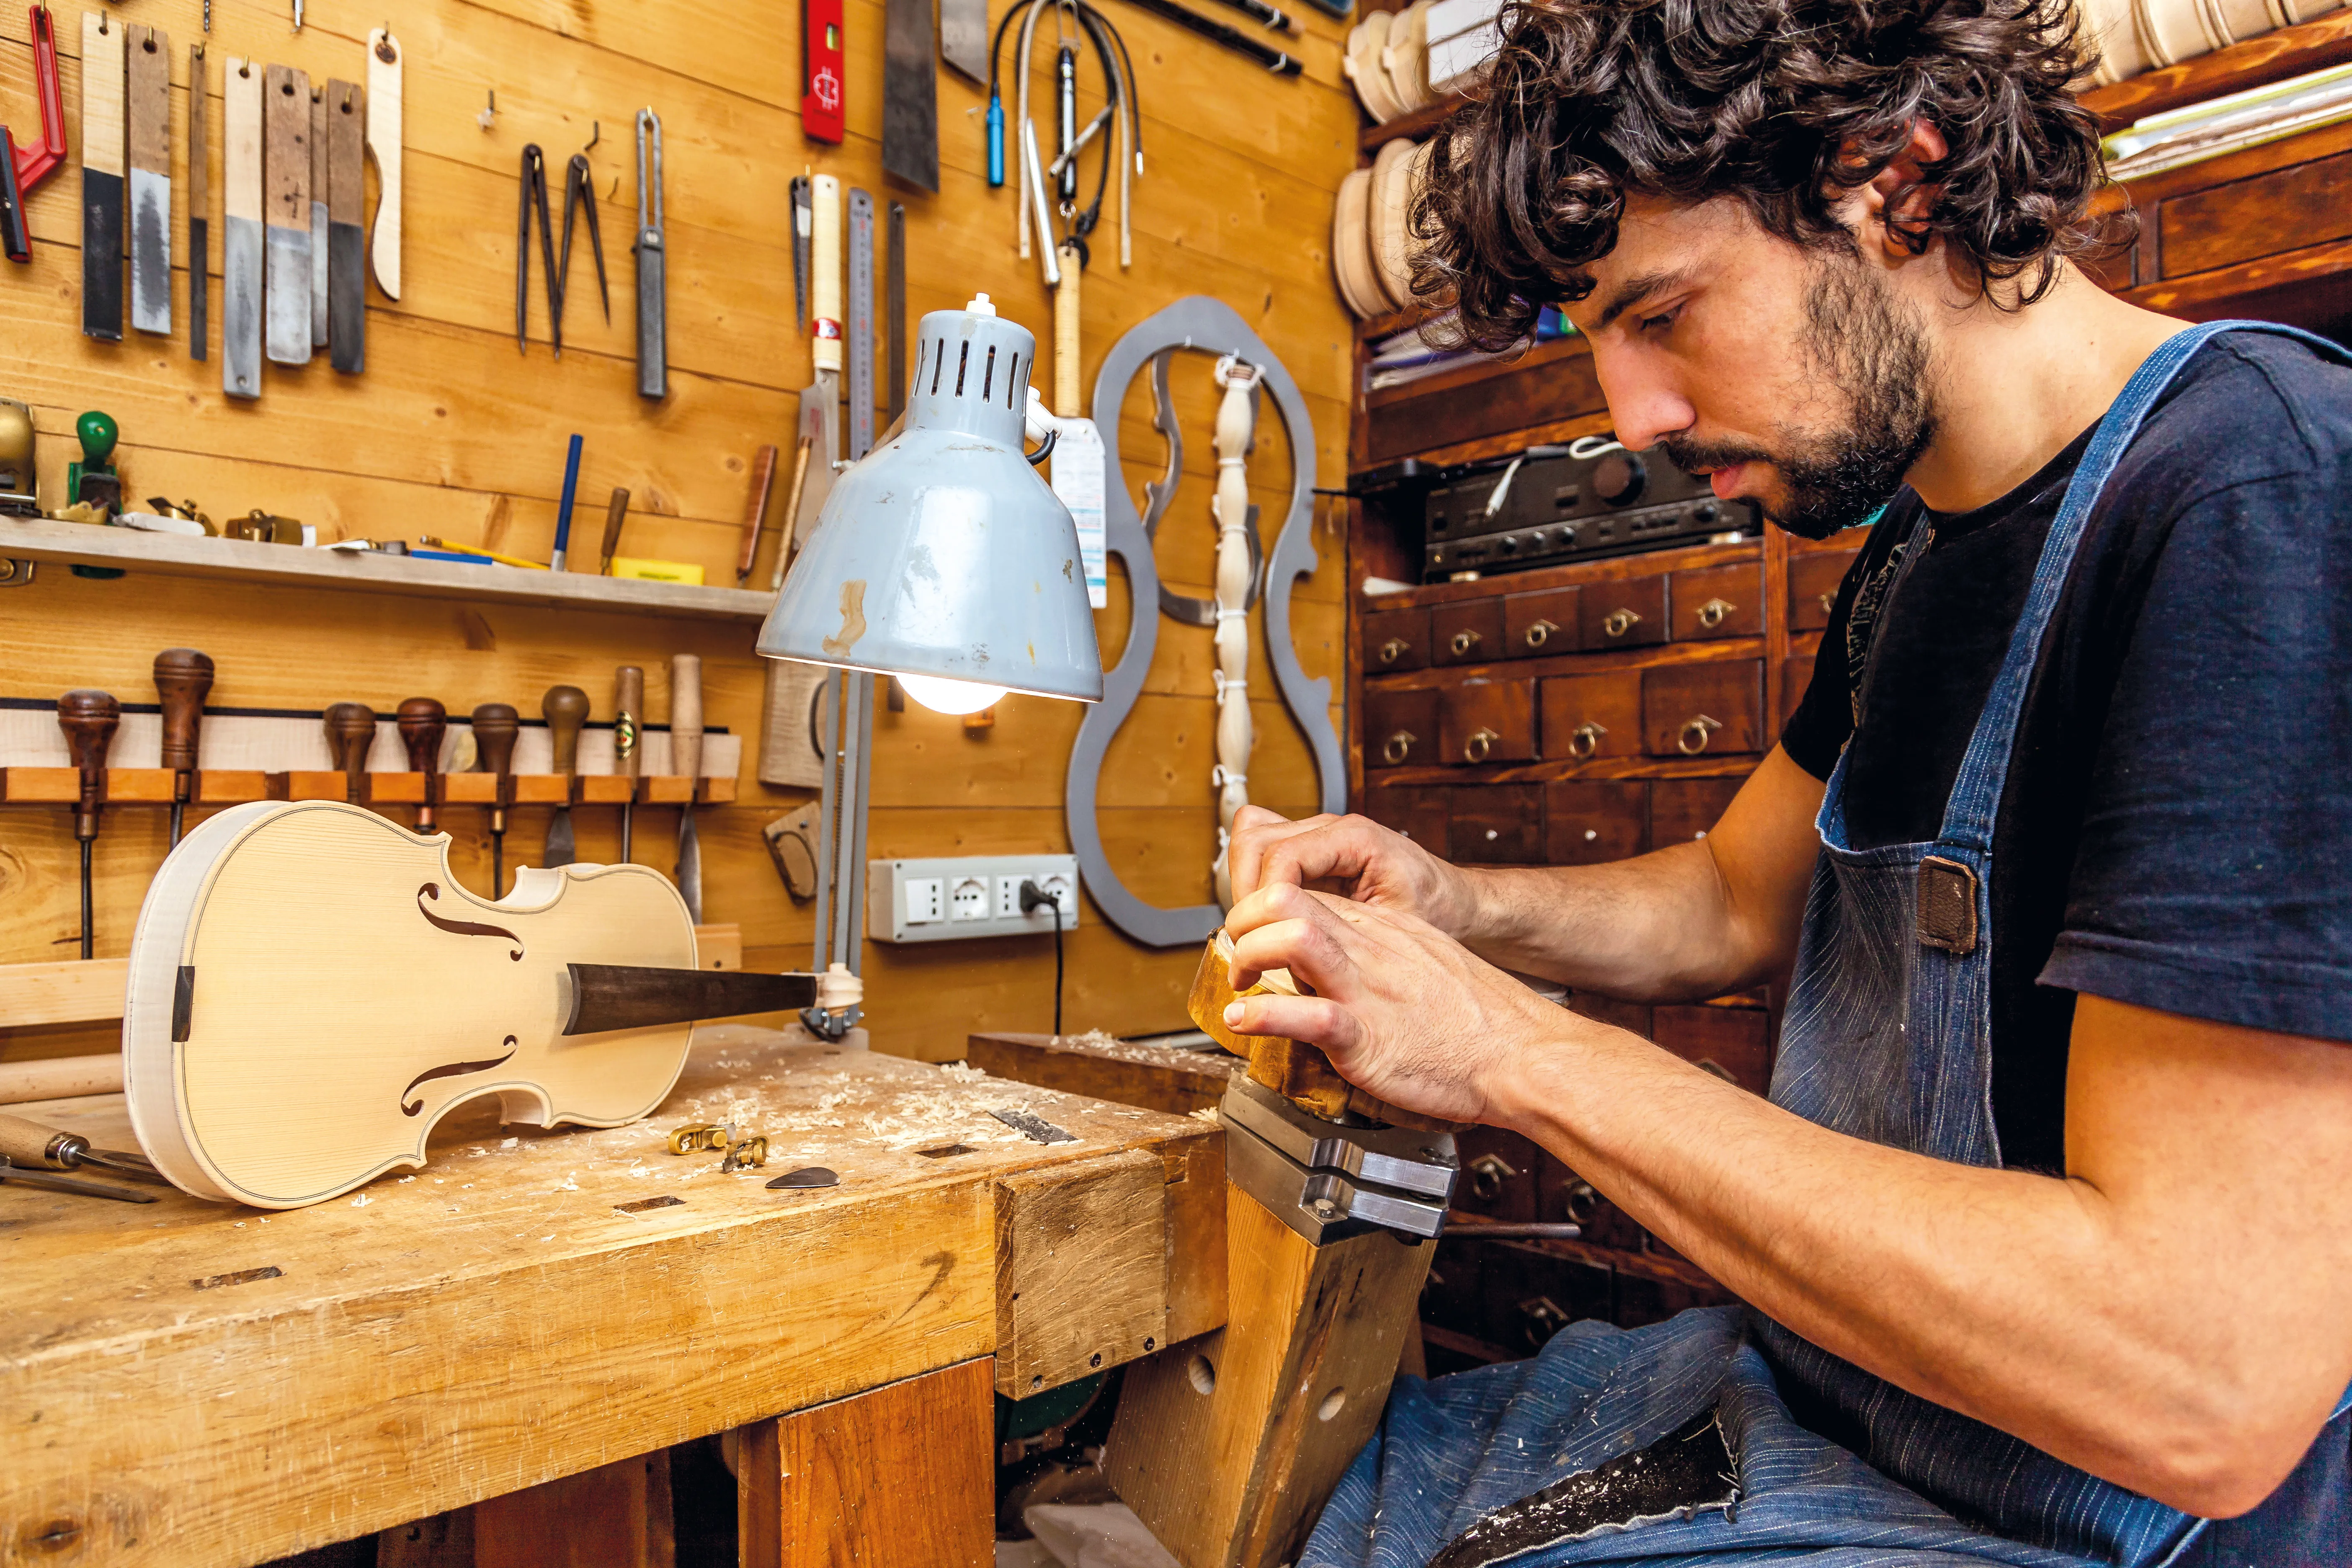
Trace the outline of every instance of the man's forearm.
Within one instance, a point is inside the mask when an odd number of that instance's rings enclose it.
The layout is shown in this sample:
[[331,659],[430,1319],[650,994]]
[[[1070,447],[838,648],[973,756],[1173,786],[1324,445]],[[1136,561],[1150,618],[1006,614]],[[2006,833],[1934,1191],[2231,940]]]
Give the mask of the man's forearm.
[[1706,846],[1691,843],[1618,863],[1590,867],[1465,868],[1476,904],[1469,927],[1460,935],[1465,945],[1500,967],[1631,1000],[1654,1003],[1705,999],[1752,984],[1753,959],[1728,919],[1722,880]]

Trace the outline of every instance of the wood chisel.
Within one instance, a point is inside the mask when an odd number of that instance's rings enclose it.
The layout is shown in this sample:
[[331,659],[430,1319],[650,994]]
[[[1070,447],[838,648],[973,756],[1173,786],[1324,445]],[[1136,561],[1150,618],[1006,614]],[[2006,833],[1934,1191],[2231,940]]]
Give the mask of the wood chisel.
[[446,732],[446,709],[437,699],[414,698],[403,701],[395,711],[395,725],[405,750],[410,772],[424,774],[424,800],[416,811],[415,828],[420,834],[435,831],[441,751]]
[[512,797],[512,756],[520,728],[520,712],[510,704],[492,702],[478,705],[472,710],[471,722],[477,754],[476,771],[493,773],[495,793],[488,821],[492,847],[494,900],[503,896],[503,841],[507,828],[507,812]]
[[224,250],[224,389],[229,395],[257,399],[261,393],[262,320],[265,239],[262,153],[264,68],[251,60],[228,58],[225,63]]
[[805,335],[808,330],[810,313],[808,293],[811,235],[810,180],[805,176],[793,178],[789,189],[793,220],[793,245],[796,331]]
[[886,173],[930,192],[938,189],[937,72],[932,0],[885,0],[882,158]]
[[903,204],[893,200],[888,208],[887,235],[887,279],[886,296],[887,328],[888,335],[888,424],[894,426],[905,412],[907,394],[906,269],[906,211]]
[[355,83],[331,79],[327,90],[328,339],[331,366],[339,373],[357,374],[365,369],[365,236],[362,225],[366,104],[363,90]]
[[176,847],[183,836],[184,809],[193,795],[199,759],[204,705],[215,678],[215,662],[200,650],[173,647],[155,656],[152,678],[159,694],[162,721],[161,765],[175,773],[169,826],[169,844]]
[[640,776],[640,745],[645,678],[641,667],[624,666],[615,670],[614,773],[631,781],[632,795],[622,805],[620,858],[624,863],[633,859],[633,821],[635,781]]
[[638,216],[636,236],[633,249],[636,257],[638,393],[645,398],[660,399],[667,395],[666,348],[666,282],[663,223],[661,124],[650,106],[637,112]]
[[[567,684],[551,687],[542,698],[542,715],[549,728],[552,747],[552,768],[557,774],[571,778],[576,772],[577,751],[581,730],[590,712],[589,700],[583,689]],[[575,858],[574,837],[568,795],[564,803],[554,807],[541,863],[545,868],[572,865]]]
[[832,144],[842,143],[845,126],[842,0],[802,0],[802,57],[803,71],[803,96],[801,110],[803,133],[809,139]]
[[125,94],[128,151],[128,216],[131,267],[131,321],[137,331],[168,335],[173,331],[171,246],[172,195],[170,124],[169,38],[152,26],[131,25],[123,28],[127,57]]
[[205,46],[202,42],[190,46],[186,198],[188,205],[189,357],[201,362],[208,358],[209,307],[209,109]]
[[7,1113],[0,1113],[0,1160],[20,1170],[75,1171],[86,1165],[142,1182],[168,1186],[172,1184],[142,1153],[93,1148],[87,1136]]
[[401,296],[402,83],[403,55],[400,44],[386,28],[370,32],[366,89],[366,148],[378,171],[380,196],[370,247],[371,268],[380,289],[388,300],[398,300]]
[[[703,743],[703,710],[700,662],[697,655],[675,655],[671,660],[670,729],[671,772],[692,781],[699,778]],[[677,842],[678,855],[675,879],[694,923],[703,921],[701,863],[691,794],[681,811]]]
[[331,705],[322,715],[332,768],[345,773],[347,803],[355,806],[367,805],[367,763],[379,731],[375,711],[362,703],[346,701]]
[[307,72],[273,64],[267,68],[264,114],[265,223],[266,226],[265,352],[271,363],[300,366],[310,360],[310,96]]
[[313,350],[329,346],[329,239],[328,109],[324,88],[315,86],[310,89],[309,146],[310,156],[309,217],[310,235],[310,341]]
[[607,518],[600,548],[599,574],[610,577],[625,519],[630,498],[629,489],[615,487],[609,497]]
[[939,44],[940,55],[950,66],[974,82],[985,83],[989,77],[986,0],[939,0]]
[[73,830],[79,847],[81,914],[79,957],[87,962],[94,956],[92,855],[105,798],[107,753],[120,723],[120,701],[106,691],[78,689],[66,692],[58,700],[58,723],[65,735],[71,764],[77,769],[79,787]]
[[0,1156],[0,1184],[11,1184],[146,1205],[158,1201],[154,1194],[114,1187],[43,1170],[28,1170],[16,1165],[4,1156]]
[[736,570],[736,586],[745,586],[753,566],[772,488],[778,450],[772,445],[762,445],[755,458],[744,526],[744,537]]
[[124,195],[124,29],[100,12],[83,14],[82,88],[83,332],[96,339],[117,342],[122,337]]
[[851,191],[848,202],[848,305],[847,341],[849,413],[846,458],[852,463],[863,458],[874,445],[875,375],[874,205],[872,196],[861,188]]

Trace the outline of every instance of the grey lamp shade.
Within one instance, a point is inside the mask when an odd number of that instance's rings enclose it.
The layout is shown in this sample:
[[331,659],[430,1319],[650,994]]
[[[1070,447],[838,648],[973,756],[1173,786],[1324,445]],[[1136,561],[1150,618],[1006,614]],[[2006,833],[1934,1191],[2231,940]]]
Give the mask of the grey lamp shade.
[[925,675],[1083,701],[1102,699],[1102,670],[1075,523],[1023,453],[1022,445],[1035,339],[1023,327],[995,316],[982,296],[972,310],[934,311],[923,317],[904,428],[839,477],[761,631],[756,651],[766,657],[896,675]]

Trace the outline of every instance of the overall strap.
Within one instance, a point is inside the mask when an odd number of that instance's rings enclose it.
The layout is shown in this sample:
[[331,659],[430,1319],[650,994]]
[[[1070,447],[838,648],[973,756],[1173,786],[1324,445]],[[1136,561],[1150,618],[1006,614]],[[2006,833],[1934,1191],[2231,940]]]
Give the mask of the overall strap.
[[2099,424],[2074,472],[2051,529],[1999,673],[1989,693],[1957,776],[1938,840],[1989,854],[2019,721],[2036,661],[2097,499],[2122,456],[2181,366],[2211,338],[2224,331],[2263,331],[2302,340],[2340,363],[2347,360],[2346,350],[2324,338],[2281,323],[2222,320],[2193,326],[2167,340],[2139,366]]

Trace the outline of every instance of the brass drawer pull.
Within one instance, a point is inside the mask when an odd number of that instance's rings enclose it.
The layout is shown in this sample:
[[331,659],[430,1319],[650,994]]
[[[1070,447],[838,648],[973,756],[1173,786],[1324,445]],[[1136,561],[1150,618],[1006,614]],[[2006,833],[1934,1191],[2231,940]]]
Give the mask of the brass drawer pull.
[[1492,1203],[1501,1195],[1506,1183],[1518,1176],[1519,1173],[1498,1154],[1489,1152],[1481,1156],[1469,1167],[1475,1195],[1482,1202]]
[[1720,626],[1737,606],[1717,596],[1698,606],[1696,618],[1701,627],[1711,630]]
[[1600,739],[1607,733],[1605,727],[1589,720],[1576,728],[1570,735],[1568,744],[1570,754],[1572,759],[1580,761],[1589,759],[1595,755]]
[[1685,721],[1678,731],[1676,742],[1677,750],[1685,755],[1696,755],[1705,751],[1714,731],[1722,728],[1721,722],[1701,713]]
[[1391,664],[1410,651],[1411,645],[1403,639],[1392,637],[1382,644],[1379,650],[1380,660],[1384,664]]
[[1402,763],[1408,757],[1411,748],[1417,738],[1409,731],[1398,731],[1389,735],[1382,748],[1382,756],[1385,762],[1392,765]]
[[1483,763],[1489,755],[1494,742],[1501,738],[1497,732],[1482,726],[1467,739],[1464,750],[1465,760],[1472,763]]
[[1465,656],[1481,640],[1478,632],[1465,628],[1454,633],[1450,641],[1451,651],[1457,658]]
[[1523,636],[1526,645],[1532,648],[1540,648],[1546,645],[1551,633],[1559,629],[1556,624],[1545,619],[1539,619],[1525,629]]
[[1833,613],[1835,599],[1835,592],[1826,592],[1817,595],[1817,600],[1824,616],[1828,616]]
[[1620,608],[1611,611],[1603,619],[1601,624],[1604,634],[1611,637],[1622,637],[1643,619],[1637,612],[1628,608]]

